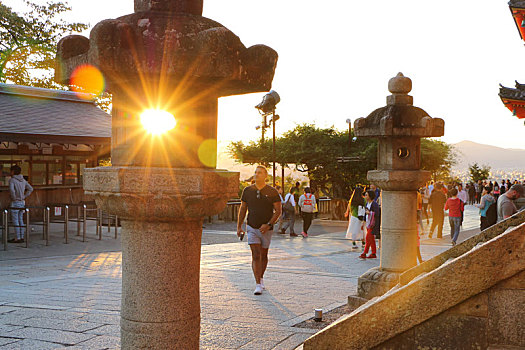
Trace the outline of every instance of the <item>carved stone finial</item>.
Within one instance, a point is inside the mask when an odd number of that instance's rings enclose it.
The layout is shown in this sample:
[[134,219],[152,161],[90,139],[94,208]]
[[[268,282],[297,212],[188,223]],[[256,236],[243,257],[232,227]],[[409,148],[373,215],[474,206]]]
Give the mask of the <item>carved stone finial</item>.
[[388,88],[391,93],[396,94],[407,94],[411,91],[412,87],[412,82],[410,78],[406,77],[400,72],[399,72],[396,77],[390,79],[388,84]]

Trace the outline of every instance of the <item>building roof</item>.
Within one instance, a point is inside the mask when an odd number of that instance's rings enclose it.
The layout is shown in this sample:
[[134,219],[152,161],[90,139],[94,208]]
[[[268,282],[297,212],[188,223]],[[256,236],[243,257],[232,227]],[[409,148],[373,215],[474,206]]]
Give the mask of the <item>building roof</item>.
[[502,98],[517,100],[524,100],[525,102],[525,84],[521,84],[516,81],[515,84],[515,88],[509,88],[504,86],[500,84],[500,91],[499,96]]
[[110,115],[98,108],[91,100],[91,96],[86,94],[78,94],[73,92],[5,84],[0,84],[0,141],[23,142],[49,142],[68,143],[109,144],[111,136],[111,119]]
[[504,105],[516,116],[520,119],[525,118],[525,84],[521,84],[516,81],[515,84],[515,88],[510,88],[500,85],[500,91],[499,95]]
[[510,6],[508,7],[521,8],[525,8],[525,1],[523,0],[510,0],[508,4]]

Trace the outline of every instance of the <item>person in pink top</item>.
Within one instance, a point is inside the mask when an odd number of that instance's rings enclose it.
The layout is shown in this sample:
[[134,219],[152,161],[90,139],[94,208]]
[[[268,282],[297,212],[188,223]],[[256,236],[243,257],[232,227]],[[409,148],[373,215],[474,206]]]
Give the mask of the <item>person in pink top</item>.
[[447,199],[444,210],[449,210],[449,222],[451,229],[451,233],[452,245],[456,245],[457,240],[459,235],[462,215],[464,208],[464,204],[457,196],[458,193],[457,189],[453,188],[449,191],[451,197]]

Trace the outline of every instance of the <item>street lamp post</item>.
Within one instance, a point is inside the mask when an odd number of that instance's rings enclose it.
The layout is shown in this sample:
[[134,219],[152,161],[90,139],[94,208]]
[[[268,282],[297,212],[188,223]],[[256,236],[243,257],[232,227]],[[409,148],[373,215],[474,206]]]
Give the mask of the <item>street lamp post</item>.
[[[275,127],[275,123],[280,117],[275,114],[276,104],[280,102],[280,97],[276,91],[272,90],[264,96],[262,102],[255,106],[256,110],[257,108],[261,114],[263,119],[261,127],[262,129],[262,134],[261,145],[264,141],[264,137],[265,129],[271,126],[267,122],[267,116],[271,114],[272,116],[271,123],[273,136],[272,139],[272,149],[273,171],[273,185],[275,188],[276,182],[276,142]],[[283,185],[284,183],[284,176],[283,178]]]
[[347,118],[349,119],[346,119],[346,123],[348,124],[349,132],[349,149],[351,149],[352,138],[351,131],[352,130],[351,123],[351,119]]
[[275,108],[272,113],[273,113],[272,118],[272,122],[273,140],[272,149],[273,169],[273,185],[275,188],[276,182],[276,160],[275,162],[276,156],[276,141],[275,122],[276,121]]

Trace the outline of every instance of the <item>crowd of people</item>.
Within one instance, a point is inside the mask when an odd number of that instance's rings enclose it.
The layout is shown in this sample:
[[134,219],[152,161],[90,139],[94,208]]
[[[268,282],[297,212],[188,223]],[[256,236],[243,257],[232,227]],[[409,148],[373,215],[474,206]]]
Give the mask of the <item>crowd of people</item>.
[[[237,234],[241,240],[246,236],[252,253],[252,270],[257,285],[253,293],[260,296],[265,288],[263,278],[268,262],[268,252],[274,228],[278,224],[278,232],[284,235],[288,229],[291,238],[299,236],[294,230],[296,215],[299,214],[303,220],[301,236],[307,238],[314,214],[317,210],[317,200],[310,187],[304,187],[302,192],[299,181],[284,194],[284,189],[279,186],[272,187],[266,184],[268,173],[265,167],[257,166],[253,183],[243,190],[237,224]],[[419,236],[426,234],[432,238],[437,228],[437,238],[442,238],[445,214],[447,210],[452,244],[456,245],[463,222],[465,205],[473,205],[479,209],[481,231],[517,212],[514,200],[525,196],[525,186],[517,181],[505,181],[483,181],[465,184],[457,183],[429,182],[417,192],[417,259],[421,263],[422,259],[419,249]],[[377,259],[377,246],[381,244],[381,190],[373,185],[368,186],[357,186],[351,196],[345,214],[348,219],[346,238],[352,242],[352,249],[357,250],[360,242],[362,249],[360,259]],[[427,222],[428,232],[424,232],[423,220]],[[242,226],[247,213],[247,226]]]
[[441,238],[445,214],[447,209],[451,231],[452,246],[456,244],[463,221],[465,205],[472,205],[479,209],[480,219],[480,227],[482,231],[517,212],[514,200],[525,196],[524,184],[520,184],[516,179],[513,183],[509,180],[495,181],[481,181],[468,183],[464,188],[462,183],[453,182],[447,185],[441,182],[430,182],[419,190],[419,197],[422,203],[421,208],[418,212],[419,227],[423,227],[423,216],[429,224],[430,213],[432,217],[432,222],[428,234],[429,239],[433,237],[434,232],[437,227],[437,238]]

